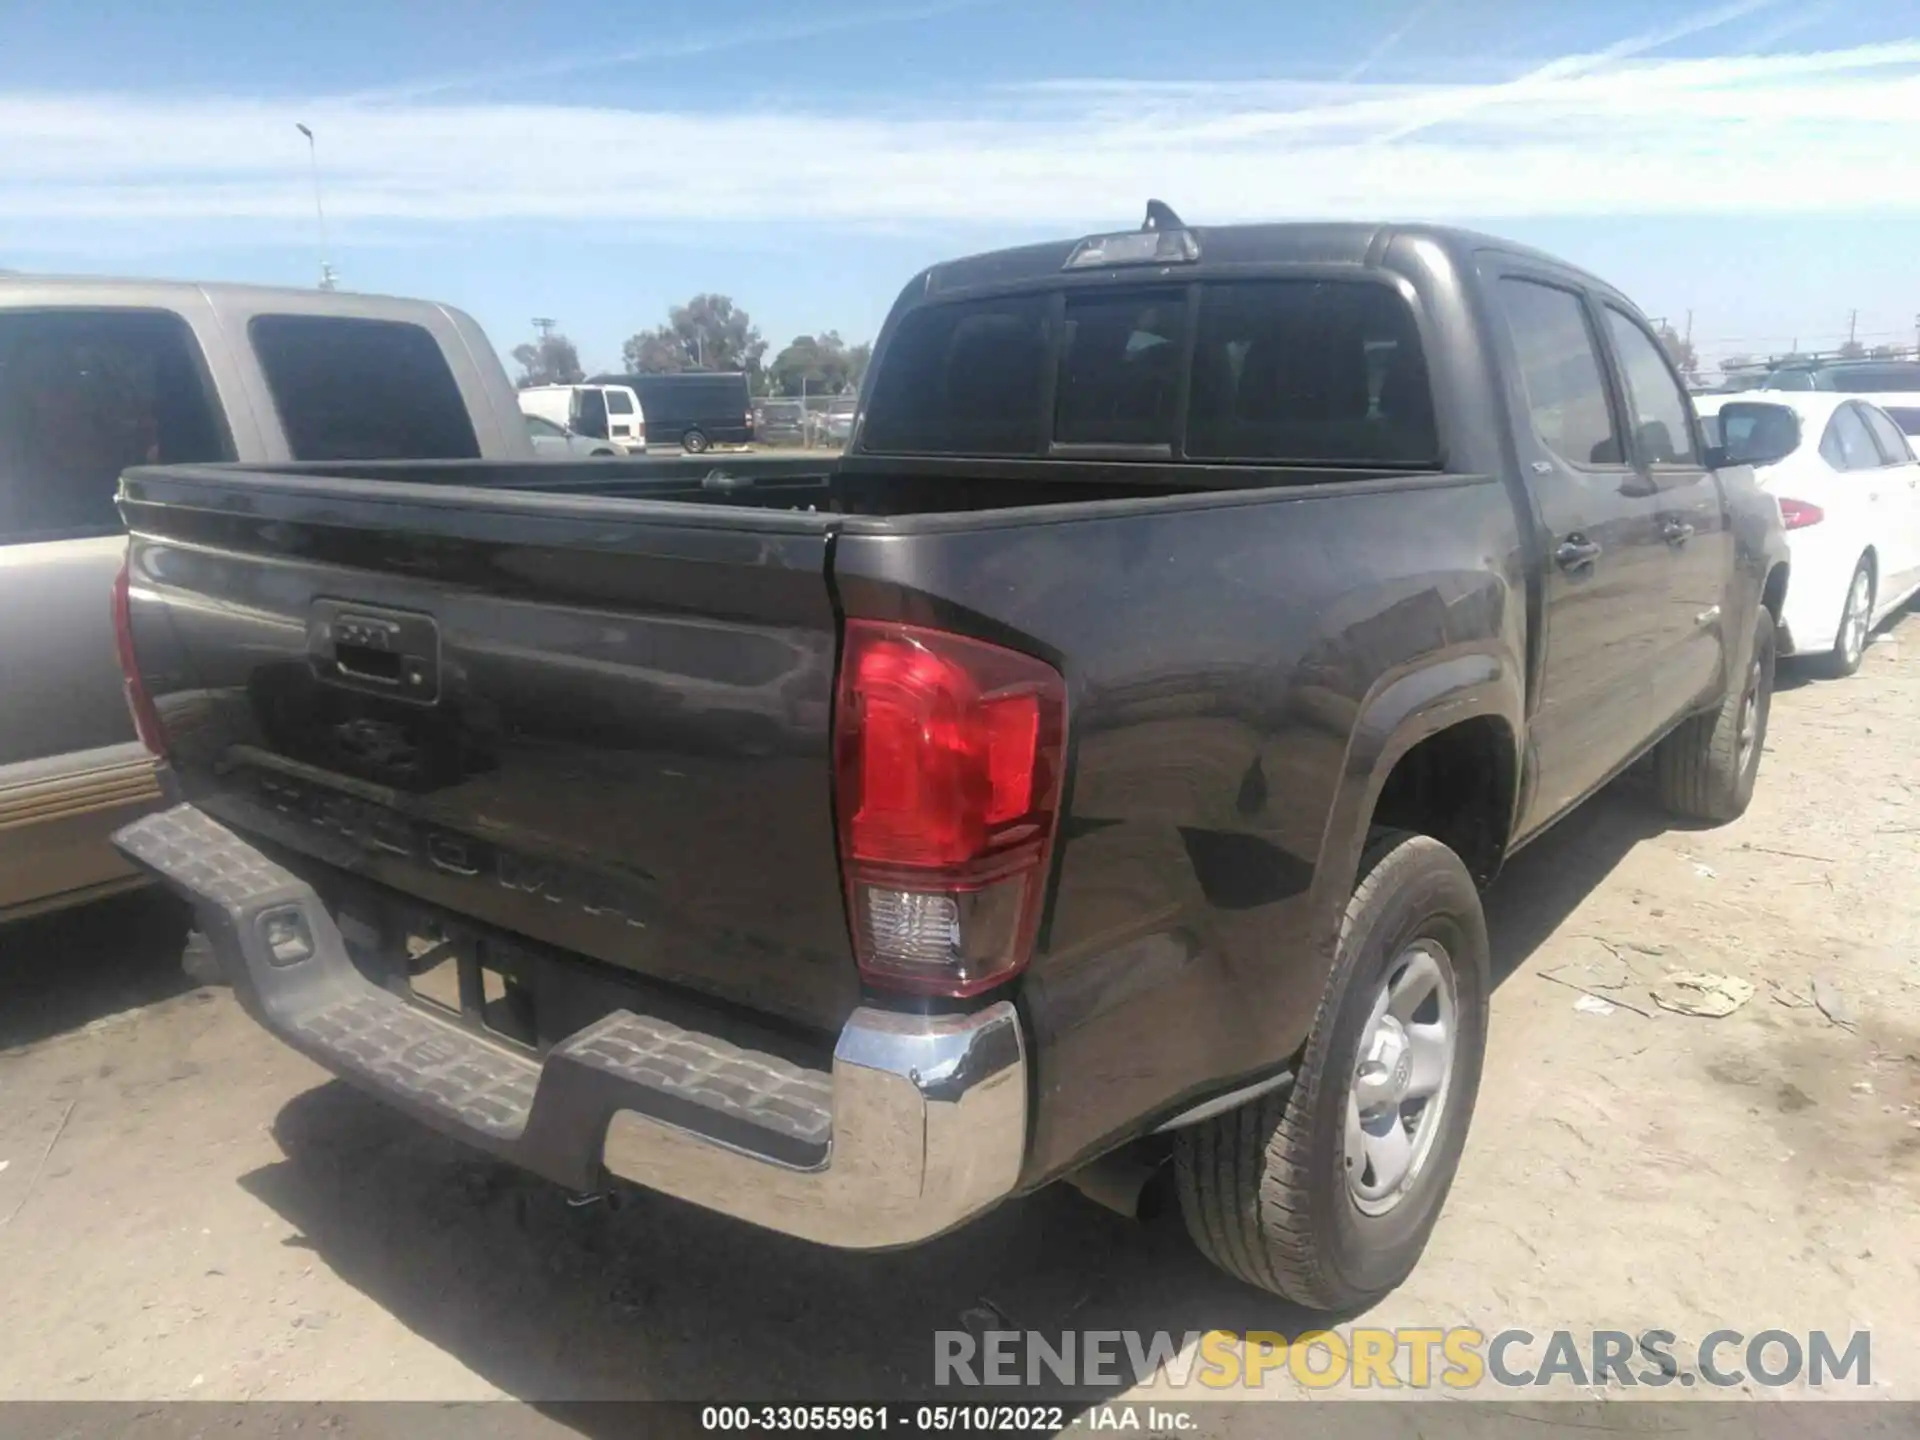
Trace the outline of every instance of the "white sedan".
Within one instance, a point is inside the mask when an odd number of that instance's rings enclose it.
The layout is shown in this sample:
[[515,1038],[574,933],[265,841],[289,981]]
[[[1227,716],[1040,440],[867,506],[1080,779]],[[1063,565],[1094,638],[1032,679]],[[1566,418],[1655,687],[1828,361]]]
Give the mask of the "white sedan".
[[619,453],[611,442],[581,435],[542,416],[524,413],[523,418],[537,459],[611,458]]
[[1847,676],[1857,670],[1872,630],[1920,588],[1920,468],[1908,439],[1882,409],[1854,395],[1804,391],[1751,391],[1696,399],[1709,440],[1724,447],[1730,463],[1752,463],[1760,483],[1779,503],[1790,546],[1790,571],[1779,654],[1824,655],[1831,673]]

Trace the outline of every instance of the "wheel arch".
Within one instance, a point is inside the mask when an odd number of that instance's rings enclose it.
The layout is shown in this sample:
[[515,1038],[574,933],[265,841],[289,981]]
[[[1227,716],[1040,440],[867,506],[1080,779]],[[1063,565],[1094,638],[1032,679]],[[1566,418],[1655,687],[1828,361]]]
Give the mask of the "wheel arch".
[[1342,779],[1323,839],[1315,874],[1316,914],[1337,918],[1355,882],[1369,832],[1380,823],[1431,835],[1456,849],[1478,883],[1484,885],[1497,874],[1509,846],[1519,805],[1523,769],[1524,691],[1518,675],[1502,655],[1488,651],[1450,656],[1399,675],[1377,688],[1364,704],[1351,734]]

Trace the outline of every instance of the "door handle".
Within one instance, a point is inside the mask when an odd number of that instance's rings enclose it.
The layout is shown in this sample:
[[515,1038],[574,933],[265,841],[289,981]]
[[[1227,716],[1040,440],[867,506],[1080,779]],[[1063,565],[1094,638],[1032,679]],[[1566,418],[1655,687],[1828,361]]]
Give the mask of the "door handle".
[[1602,554],[1602,547],[1576,532],[1564,539],[1555,550],[1554,557],[1556,564],[1565,571],[1572,572],[1589,567]]
[[1667,521],[1662,528],[1662,536],[1668,544],[1676,547],[1684,545],[1695,533],[1695,529],[1691,524],[1681,521]]

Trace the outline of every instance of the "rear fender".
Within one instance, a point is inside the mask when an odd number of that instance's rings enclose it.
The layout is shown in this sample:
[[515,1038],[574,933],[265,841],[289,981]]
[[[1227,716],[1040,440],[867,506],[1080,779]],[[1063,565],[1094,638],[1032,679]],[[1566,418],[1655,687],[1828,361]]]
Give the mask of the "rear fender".
[[[1480,651],[1443,658],[1384,681],[1365,700],[1350,736],[1342,776],[1323,837],[1313,885],[1313,912],[1321,929],[1322,952],[1330,964],[1341,916],[1355,884],[1370,825],[1382,791],[1399,760],[1421,742],[1467,720],[1485,716],[1502,720],[1515,740],[1514,774],[1522,775],[1519,737],[1524,734],[1522,682],[1516,668],[1499,653]],[[1517,783],[1503,833],[1510,838],[1522,787]]]

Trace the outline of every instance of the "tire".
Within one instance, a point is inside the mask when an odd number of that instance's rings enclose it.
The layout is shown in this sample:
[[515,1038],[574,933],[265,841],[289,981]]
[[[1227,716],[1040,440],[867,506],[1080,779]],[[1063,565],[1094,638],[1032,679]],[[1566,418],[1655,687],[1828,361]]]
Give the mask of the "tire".
[[615,450],[601,448],[603,449],[595,449],[590,452],[590,458],[615,458],[617,454]]
[[[1432,837],[1388,830],[1372,838],[1341,923],[1333,969],[1291,1087],[1176,1133],[1174,1170],[1180,1206],[1192,1241],[1210,1261],[1230,1275],[1315,1311],[1352,1313],[1399,1286],[1419,1260],[1451,1184],[1470,1123],[1483,1061],[1490,973],[1489,943],[1477,888],[1459,856]],[[1358,1101],[1362,1042],[1389,981],[1433,960],[1433,946],[1452,987],[1434,992],[1435,1016],[1446,1017],[1439,997],[1450,995],[1454,1037],[1439,1091],[1429,1133],[1415,1117],[1407,1180],[1385,1209],[1359,1193],[1369,1175],[1381,1181],[1366,1150],[1354,1181],[1348,1153],[1349,1103]],[[1389,1107],[1369,1125],[1409,1134],[1402,1112]],[[1425,999],[1410,1012],[1417,1022],[1429,1004]]]
[[1831,678],[1847,678],[1859,670],[1871,633],[1871,621],[1876,595],[1874,568],[1869,558],[1863,554],[1850,578],[1846,598],[1831,650],[1822,659],[1821,669]]
[[[1689,719],[1660,742],[1654,753],[1655,787],[1662,806],[1684,818],[1723,823],[1738,818],[1749,806],[1764,747],[1776,664],[1775,629],[1771,614],[1762,607],[1756,617],[1752,656],[1743,684],[1731,687],[1719,710]],[[1742,738],[1750,717],[1753,724]]]
[[706,452],[710,447],[710,440],[704,432],[696,428],[685,432],[682,437],[682,446],[685,451],[696,454]]

